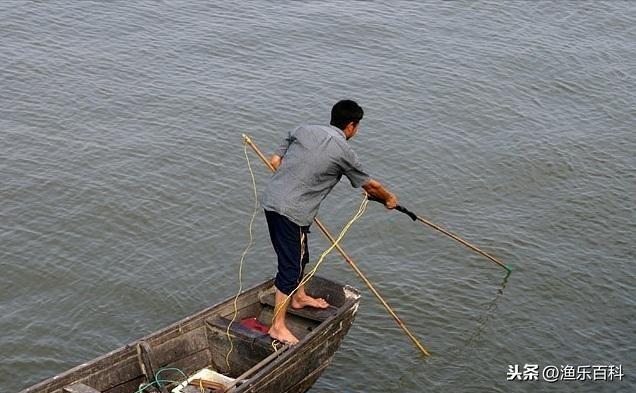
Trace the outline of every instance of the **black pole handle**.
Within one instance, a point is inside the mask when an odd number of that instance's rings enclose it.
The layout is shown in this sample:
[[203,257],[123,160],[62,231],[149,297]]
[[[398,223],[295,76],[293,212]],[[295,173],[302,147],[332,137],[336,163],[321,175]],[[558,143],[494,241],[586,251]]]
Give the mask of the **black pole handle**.
[[399,205],[397,205],[395,209],[409,216],[413,221],[417,221],[418,218],[417,218],[416,214],[412,212],[406,208]]
[[[397,205],[395,209],[398,211],[403,213],[409,216],[413,221],[417,221],[417,216],[412,212],[406,208],[400,205]],[[380,203],[384,205],[384,201],[381,200],[372,196],[368,196],[369,201],[374,201]]]

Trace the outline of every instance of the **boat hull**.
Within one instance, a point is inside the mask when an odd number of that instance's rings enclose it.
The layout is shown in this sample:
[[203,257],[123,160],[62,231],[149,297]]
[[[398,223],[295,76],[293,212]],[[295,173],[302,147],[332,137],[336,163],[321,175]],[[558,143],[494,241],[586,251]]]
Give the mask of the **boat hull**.
[[[234,314],[234,299],[230,298],[120,348],[21,391],[20,393],[130,393],[137,392],[142,385],[153,381],[156,371],[168,368],[177,368],[189,376],[203,368],[209,367],[233,379],[234,383],[227,387],[227,393],[252,392],[303,392],[309,389],[330,363],[355,318],[360,296],[356,290],[316,276],[306,287],[310,295],[323,297],[334,306],[326,310],[306,310],[292,311],[287,319],[290,328],[301,340],[299,344],[294,346],[275,347],[267,334],[246,328],[237,322],[244,317],[255,316],[264,323],[268,322],[273,314],[273,300],[274,288],[271,280],[244,291],[237,300],[238,316],[228,332],[227,327]],[[230,342],[231,337],[233,349],[228,357]],[[171,373],[170,377],[175,378],[179,375]]]

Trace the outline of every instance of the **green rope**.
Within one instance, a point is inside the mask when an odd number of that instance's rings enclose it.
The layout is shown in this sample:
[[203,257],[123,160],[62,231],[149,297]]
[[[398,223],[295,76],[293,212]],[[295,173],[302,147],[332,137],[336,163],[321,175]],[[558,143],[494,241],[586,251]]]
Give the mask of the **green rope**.
[[156,380],[152,382],[144,385],[139,386],[141,387],[134,393],[141,393],[148,388],[156,384],[160,387],[162,386],[161,383],[162,382],[174,383],[181,384],[182,382],[170,380],[158,380],[154,379]]
[[[173,368],[170,367],[166,368],[162,368],[160,369],[156,372],[154,377],[155,381],[159,381],[158,377],[162,372],[167,371],[178,371],[185,379],[186,380],[188,379],[187,375],[181,370],[177,368]],[[162,386],[159,382],[159,387],[163,387]]]
[[[151,382],[146,384],[142,384],[139,388],[135,393],[143,393],[146,389],[155,385],[160,388],[163,387],[162,383],[172,383],[181,384],[187,382],[188,377],[183,371],[177,368],[169,367],[166,368],[162,368],[157,371],[154,376],[154,380]],[[159,379],[159,375],[163,372],[167,371],[176,371],[180,373],[185,379],[183,382],[165,379]]]

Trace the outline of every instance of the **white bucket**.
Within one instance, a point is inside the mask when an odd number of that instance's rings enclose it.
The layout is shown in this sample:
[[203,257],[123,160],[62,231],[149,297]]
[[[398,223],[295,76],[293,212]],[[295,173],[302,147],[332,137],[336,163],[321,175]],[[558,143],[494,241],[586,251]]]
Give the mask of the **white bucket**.
[[193,380],[200,379],[220,383],[226,386],[230,385],[235,379],[226,376],[210,369],[204,368],[193,375],[187,379],[187,381],[180,384],[172,390],[172,393],[179,393]]

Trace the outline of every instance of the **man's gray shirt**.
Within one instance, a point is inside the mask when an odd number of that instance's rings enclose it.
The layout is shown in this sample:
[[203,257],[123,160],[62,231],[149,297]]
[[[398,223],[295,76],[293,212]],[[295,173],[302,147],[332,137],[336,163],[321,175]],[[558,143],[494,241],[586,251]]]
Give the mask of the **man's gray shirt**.
[[343,174],[348,177],[353,187],[360,187],[369,179],[369,175],[364,172],[356,155],[348,143],[343,131],[333,126],[305,125],[297,128],[290,133],[274,154],[283,157],[282,162],[270,180],[262,197],[262,205],[265,210],[274,211],[288,218],[293,222],[301,226],[310,225],[317,214],[321,202],[338,182]]

